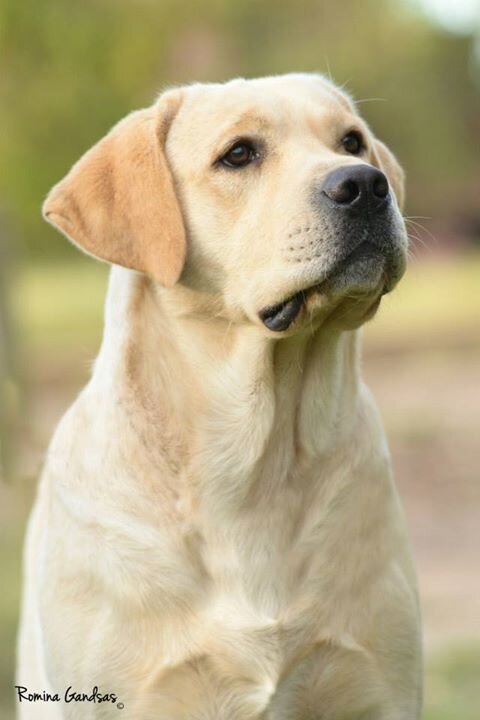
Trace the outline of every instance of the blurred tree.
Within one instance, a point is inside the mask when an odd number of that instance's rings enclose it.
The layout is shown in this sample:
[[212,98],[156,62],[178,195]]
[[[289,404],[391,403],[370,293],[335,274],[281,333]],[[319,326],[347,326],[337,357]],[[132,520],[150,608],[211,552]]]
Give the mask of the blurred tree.
[[295,4],[287,0],[205,0],[201,3],[173,0],[84,0],[80,3],[57,0],[2,0],[0,7],[0,127],[0,193],[19,234],[33,255],[69,253],[68,245],[39,221],[39,207],[48,188],[64,174],[71,163],[127,111],[150,102],[152,97],[164,84],[198,80],[222,80],[235,74],[248,76],[298,70],[330,71],[337,82],[344,85],[359,99],[361,109],[373,127],[397,152],[409,174],[409,212],[431,215],[475,212],[480,181],[477,152],[480,117],[479,97],[472,71],[472,37],[452,35],[432,25],[407,0],[296,0]]

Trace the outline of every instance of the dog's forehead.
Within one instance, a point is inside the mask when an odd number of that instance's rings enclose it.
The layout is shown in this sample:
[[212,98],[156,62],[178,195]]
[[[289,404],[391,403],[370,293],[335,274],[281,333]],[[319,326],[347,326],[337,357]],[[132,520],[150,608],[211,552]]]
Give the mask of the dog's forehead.
[[183,100],[178,119],[180,127],[202,126],[207,133],[209,128],[227,127],[230,123],[234,129],[236,123],[274,125],[280,121],[289,121],[294,124],[300,115],[327,115],[331,117],[356,114],[354,106],[346,94],[321,75],[297,74],[253,79],[236,79],[223,84],[196,84],[183,88]]

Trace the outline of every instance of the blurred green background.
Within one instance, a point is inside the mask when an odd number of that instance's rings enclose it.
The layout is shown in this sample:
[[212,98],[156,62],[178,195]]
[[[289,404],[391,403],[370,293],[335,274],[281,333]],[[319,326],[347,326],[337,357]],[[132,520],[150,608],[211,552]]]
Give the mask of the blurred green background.
[[407,170],[409,227],[412,240],[410,271],[398,290],[384,300],[379,316],[365,330],[364,372],[377,397],[389,435],[397,480],[406,508],[418,565],[425,620],[426,690],[424,720],[478,720],[480,716],[480,212],[480,12],[478,0],[203,0],[81,0],[0,0],[0,445],[2,476],[0,487],[0,718],[12,720],[14,649],[20,587],[20,552],[25,523],[45,449],[54,425],[85,381],[100,338],[107,268],[83,257],[40,219],[39,208],[48,189],[63,176],[71,164],[124,114],[148,103],[167,84],[313,69],[330,74],[353,94],[375,132],[392,147]]

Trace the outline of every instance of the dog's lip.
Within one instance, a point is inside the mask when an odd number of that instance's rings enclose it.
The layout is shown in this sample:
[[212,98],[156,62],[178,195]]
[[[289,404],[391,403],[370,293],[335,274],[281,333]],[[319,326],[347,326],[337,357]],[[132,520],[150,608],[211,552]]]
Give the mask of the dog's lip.
[[[350,253],[333,266],[322,280],[297,292],[279,303],[263,308],[258,314],[261,321],[270,331],[281,332],[287,330],[299,316],[301,310],[312,293],[320,292],[327,287],[329,282],[350,263],[372,255],[382,253],[380,248],[367,240],[361,243]],[[388,276],[384,273],[384,285],[381,295],[388,293],[392,287]]]
[[305,294],[309,290],[304,290],[296,293],[292,296],[282,302],[275,305],[266,307],[259,312],[259,316],[261,320],[267,328],[273,331],[280,332],[288,329],[297,317],[305,302]]

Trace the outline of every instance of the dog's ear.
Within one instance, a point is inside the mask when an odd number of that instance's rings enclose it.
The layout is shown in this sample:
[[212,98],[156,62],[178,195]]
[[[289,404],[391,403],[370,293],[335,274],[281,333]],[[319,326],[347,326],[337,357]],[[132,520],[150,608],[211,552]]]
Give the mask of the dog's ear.
[[52,189],[43,206],[44,217],[84,251],[100,259],[147,273],[166,286],[171,286],[178,280],[184,264],[186,249],[185,230],[164,148],[167,131],[180,103],[179,91],[169,91],[153,107],[132,113],[120,122],[76,163],[65,178]]
[[396,196],[399,208],[402,210],[404,206],[405,196],[405,175],[403,170],[396,158],[386,145],[379,140],[375,140],[374,145],[374,164],[385,173]]

